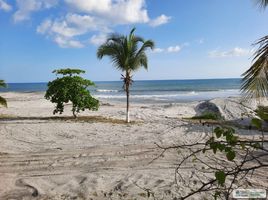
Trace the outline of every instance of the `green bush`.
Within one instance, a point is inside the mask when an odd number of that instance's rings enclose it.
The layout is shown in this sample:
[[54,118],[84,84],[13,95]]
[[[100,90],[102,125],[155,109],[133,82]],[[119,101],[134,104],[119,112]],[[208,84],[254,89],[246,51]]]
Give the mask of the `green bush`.
[[52,71],[57,75],[61,75],[63,76],[58,78],[48,83],[48,88],[45,95],[45,98],[53,103],[56,103],[56,107],[52,114],[58,113],[62,114],[64,110],[64,104],[71,102],[72,104],[72,112],[74,117],[76,117],[76,114],[86,109],[91,110],[98,110],[99,105],[99,101],[91,96],[87,88],[90,86],[94,86],[94,83],[91,81],[83,78],[78,75],[82,73],[85,73],[85,71],[78,69],[66,69],[62,69]]
[[[0,105],[2,105],[6,107],[7,107],[7,103],[6,99],[0,96]],[[0,87],[7,87],[6,82],[5,84],[4,80],[0,80]]]

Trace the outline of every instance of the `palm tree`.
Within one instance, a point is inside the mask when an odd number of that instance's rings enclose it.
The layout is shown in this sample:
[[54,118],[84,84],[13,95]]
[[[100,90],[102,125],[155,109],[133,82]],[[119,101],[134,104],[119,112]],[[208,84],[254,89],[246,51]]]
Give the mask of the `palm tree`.
[[264,8],[267,6],[268,6],[268,0],[256,0],[257,4],[261,5],[259,6]]
[[[5,98],[4,100],[4,98],[0,96],[0,105],[2,105],[6,107],[7,107],[7,103]],[[5,84],[4,80],[0,80],[0,87],[6,87],[6,82]]]
[[[259,46],[255,53],[254,52],[253,62],[252,66],[244,73],[241,75],[243,76],[241,89],[247,98],[254,98],[267,97],[268,95],[268,36],[265,36],[257,41],[254,45],[258,45]],[[268,5],[268,0],[257,0],[257,3],[261,6],[259,7],[266,8]]]
[[121,35],[117,34],[112,34],[103,45],[100,46],[97,51],[97,57],[102,60],[103,56],[109,56],[113,64],[117,69],[125,73],[125,75],[121,74],[123,82],[123,87],[126,93],[127,100],[126,117],[126,122],[130,122],[129,113],[129,95],[130,87],[133,82],[132,77],[133,72],[137,71],[141,67],[148,68],[148,60],[145,51],[149,48],[154,49],[154,42],[151,40],[145,40],[141,37],[134,35],[135,28],[133,28],[128,36]]

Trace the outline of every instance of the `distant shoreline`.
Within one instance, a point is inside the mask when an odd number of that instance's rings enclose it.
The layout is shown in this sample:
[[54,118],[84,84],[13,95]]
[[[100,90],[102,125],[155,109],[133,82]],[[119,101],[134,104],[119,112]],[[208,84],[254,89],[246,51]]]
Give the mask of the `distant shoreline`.
[[[242,78],[198,78],[196,79],[151,79],[145,80],[147,79],[141,80],[142,79],[136,80],[134,78],[134,82],[143,82],[160,81],[194,81],[211,80],[242,80]],[[46,84],[50,81],[42,81],[40,82],[7,82],[7,84]],[[117,80],[105,81],[104,80],[100,81],[97,81],[91,80],[95,83],[101,83],[118,82],[122,83],[122,81],[121,80]]]
[[[139,103],[166,103],[189,102],[219,98],[233,97],[240,96],[241,79],[198,79],[194,80],[161,80],[139,81],[134,81],[134,82],[131,88],[131,101]],[[125,93],[121,81],[106,81],[104,82],[95,82],[96,86],[88,88],[92,95],[96,97],[105,101],[125,102]],[[37,92],[45,92],[47,89],[47,83],[10,83],[7,88],[0,89],[0,92],[22,92],[26,93]]]

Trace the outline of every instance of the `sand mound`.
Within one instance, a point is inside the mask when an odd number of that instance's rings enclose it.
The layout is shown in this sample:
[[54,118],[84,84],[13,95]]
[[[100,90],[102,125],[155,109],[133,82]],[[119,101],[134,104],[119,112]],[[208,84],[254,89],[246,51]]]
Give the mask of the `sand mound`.
[[[235,122],[240,124],[247,125],[249,124],[252,117],[255,117],[254,111],[257,107],[259,104],[260,106],[259,102],[253,100],[251,101],[247,101],[241,98],[218,98],[207,101],[201,102],[195,107],[196,115],[197,116],[203,115],[208,113],[212,113],[221,118],[227,121],[235,121]],[[267,106],[268,105],[267,101],[263,100],[262,102],[261,100],[261,105]]]

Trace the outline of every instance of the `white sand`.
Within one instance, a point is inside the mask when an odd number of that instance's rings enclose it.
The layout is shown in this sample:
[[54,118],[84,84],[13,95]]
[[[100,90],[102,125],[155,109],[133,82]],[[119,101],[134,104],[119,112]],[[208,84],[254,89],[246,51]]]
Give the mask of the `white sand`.
[[[7,98],[9,108],[0,108],[0,114],[9,117],[23,117],[19,119],[12,119],[0,120],[0,199],[91,199],[148,199],[143,188],[151,189],[158,199],[171,199],[189,191],[189,188],[178,188],[174,181],[174,172],[179,159],[177,152],[173,150],[167,151],[163,156],[151,163],[150,162],[160,154],[161,150],[155,146],[155,142],[164,146],[200,141],[208,135],[212,128],[194,124],[181,120],[182,117],[191,117],[196,114],[195,107],[199,102],[188,103],[148,105],[135,104],[131,105],[131,119],[137,123],[131,124],[121,124],[95,121],[89,122],[44,118],[52,116],[53,105],[43,98],[43,93],[4,93],[0,95]],[[99,111],[93,112],[87,111],[79,114],[85,116],[101,116],[114,119],[125,119],[125,104],[111,103],[112,105],[102,105]],[[267,173],[258,184],[266,186],[268,178]],[[71,116],[70,106],[67,106],[63,116]],[[219,105],[227,101],[218,99]],[[252,183],[256,182],[253,176]],[[200,195],[195,197],[200,200]],[[186,176],[189,171],[185,171]]]

